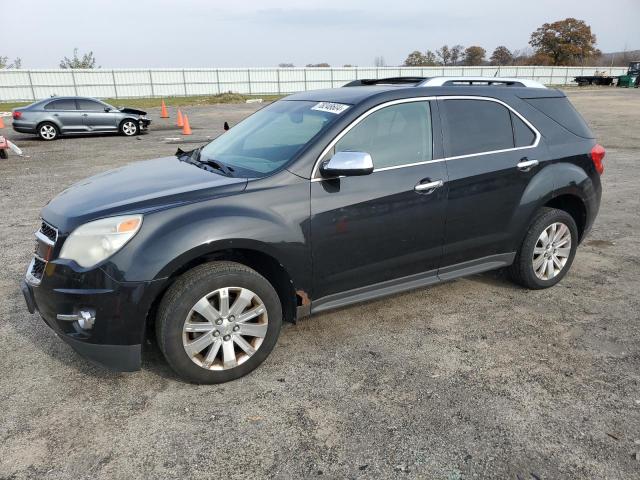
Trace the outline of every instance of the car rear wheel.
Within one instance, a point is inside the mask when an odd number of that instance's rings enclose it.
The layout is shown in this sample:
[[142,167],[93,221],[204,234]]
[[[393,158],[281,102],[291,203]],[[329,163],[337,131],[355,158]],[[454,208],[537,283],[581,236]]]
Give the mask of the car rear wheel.
[[529,289],[541,289],[550,287],[558,283],[568,272],[575,256],[578,242],[578,231],[574,218],[565,211],[549,208],[543,208],[538,214],[532,223],[510,269],[511,278],[517,283]]
[[127,119],[120,123],[120,131],[122,135],[129,136],[133,136],[139,134],[139,127],[136,121],[129,119]]
[[236,379],[249,373],[265,360],[275,345],[279,335],[282,319],[282,309],[278,295],[270,283],[255,271],[239,263],[225,261],[208,263],[195,268],[186,273],[171,286],[161,301],[156,322],[156,331],[159,346],[171,367],[183,378],[191,382],[207,384],[220,383]]
[[52,123],[48,122],[44,122],[38,126],[38,135],[42,140],[49,141],[54,140],[58,137],[59,133],[57,127]]

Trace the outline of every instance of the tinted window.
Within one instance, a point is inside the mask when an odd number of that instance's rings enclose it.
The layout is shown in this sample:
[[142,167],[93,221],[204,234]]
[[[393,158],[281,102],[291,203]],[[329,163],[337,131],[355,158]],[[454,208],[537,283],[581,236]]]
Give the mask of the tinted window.
[[342,113],[335,113],[317,108],[318,102],[304,101],[278,101],[260,110],[215,139],[203,148],[201,154],[204,159],[217,160],[228,166],[232,167],[238,176],[259,177],[264,176],[282,167],[292,160],[309,141],[339,117]]
[[445,124],[448,152],[448,156],[458,156],[512,148],[514,147],[513,133],[509,109],[500,104],[492,101],[476,100],[447,100],[443,102],[445,113]]
[[428,102],[410,102],[386,107],[371,114],[349,131],[335,146],[335,151],[359,151],[369,153],[373,160],[375,168],[395,166],[420,162],[432,159],[432,143],[430,107]]
[[576,135],[586,138],[595,138],[585,122],[566,97],[558,97],[554,98],[540,98],[524,99],[537,109],[568,130]]
[[535,133],[516,115],[512,112],[511,114],[515,144],[516,147],[522,147],[529,146],[533,144],[535,140]]
[[51,102],[45,106],[45,110],[76,110],[76,104],[74,99],[62,99],[56,100]]
[[100,103],[95,101],[82,99],[78,99],[77,101],[79,105],[79,109],[81,110],[96,111],[104,111],[105,106]]

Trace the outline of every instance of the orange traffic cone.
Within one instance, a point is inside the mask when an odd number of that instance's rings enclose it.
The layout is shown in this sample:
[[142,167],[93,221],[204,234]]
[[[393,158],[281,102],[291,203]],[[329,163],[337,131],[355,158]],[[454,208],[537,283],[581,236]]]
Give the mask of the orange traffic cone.
[[0,128],[5,128],[5,126],[2,116],[0,116]]
[[161,105],[161,118],[169,118],[168,112],[165,104],[164,100],[162,100]]
[[185,135],[191,135],[192,133],[192,131],[190,127],[189,120],[187,114],[185,114],[183,115],[184,125],[182,130],[182,134]]
[[177,121],[176,125],[181,128],[184,127],[184,122],[182,113],[180,109],[178,109],[177,114]]

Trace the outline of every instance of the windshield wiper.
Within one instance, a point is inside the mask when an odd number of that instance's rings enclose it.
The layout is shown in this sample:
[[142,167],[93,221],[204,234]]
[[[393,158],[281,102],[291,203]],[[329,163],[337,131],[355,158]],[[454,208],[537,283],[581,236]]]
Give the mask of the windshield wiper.
[[201,152],[204,147],[203,145],[189,152],[184,152],[180,148],[176,154],[179,157],[186,157],[186,162],[201,167],[206,166],[221,172],[226,176],[232,177],[233,175],[234,169],[214,159],[202,159]]

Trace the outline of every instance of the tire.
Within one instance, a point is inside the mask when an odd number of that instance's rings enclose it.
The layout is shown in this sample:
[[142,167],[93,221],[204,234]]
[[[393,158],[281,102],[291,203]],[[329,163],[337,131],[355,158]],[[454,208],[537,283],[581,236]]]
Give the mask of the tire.
[[6,150],[4,149],[0,149],[0,159],[8,159],[8,154]]
[[140,129],[137,121],[130,119],[126,119],[121,122],[119,129],[120,133],[125,136],[134,136],[139,134]]
[[[574,259],[578,243],[578,231],[575,221],[571,215],[564,211],[545,207],[540,210],[533,220],[509,270],[510,275],[513,281],[528,289],[541,289],[548,288],[558,283],[568,272]],[[550,232],[554,239],[550,244],[545,244],[545,238],[542,233],[547,231],[546,236],[548,240]]]
[[[159,346],[169,364],[180,377],[190,382],[202,384],[217,384],[240,378],[258,367],[267,357],[277,342],[282,322],[282,308],[277,292],[267,280],[255,271],[239,263],[221,261],[208,263],[194,268],[183,275],[167,290],[160,304],[156,320],[156,335]],[[229,309],[226,316],[223,299],[225,290]],[[238,309],[246,304],[246,308]]]
[[59,137],[60,133],[57,126],[50,122],[44,122],[39,124],[37,128],[37,133],[40,138],[45,141],[51,141],[56,139]]

